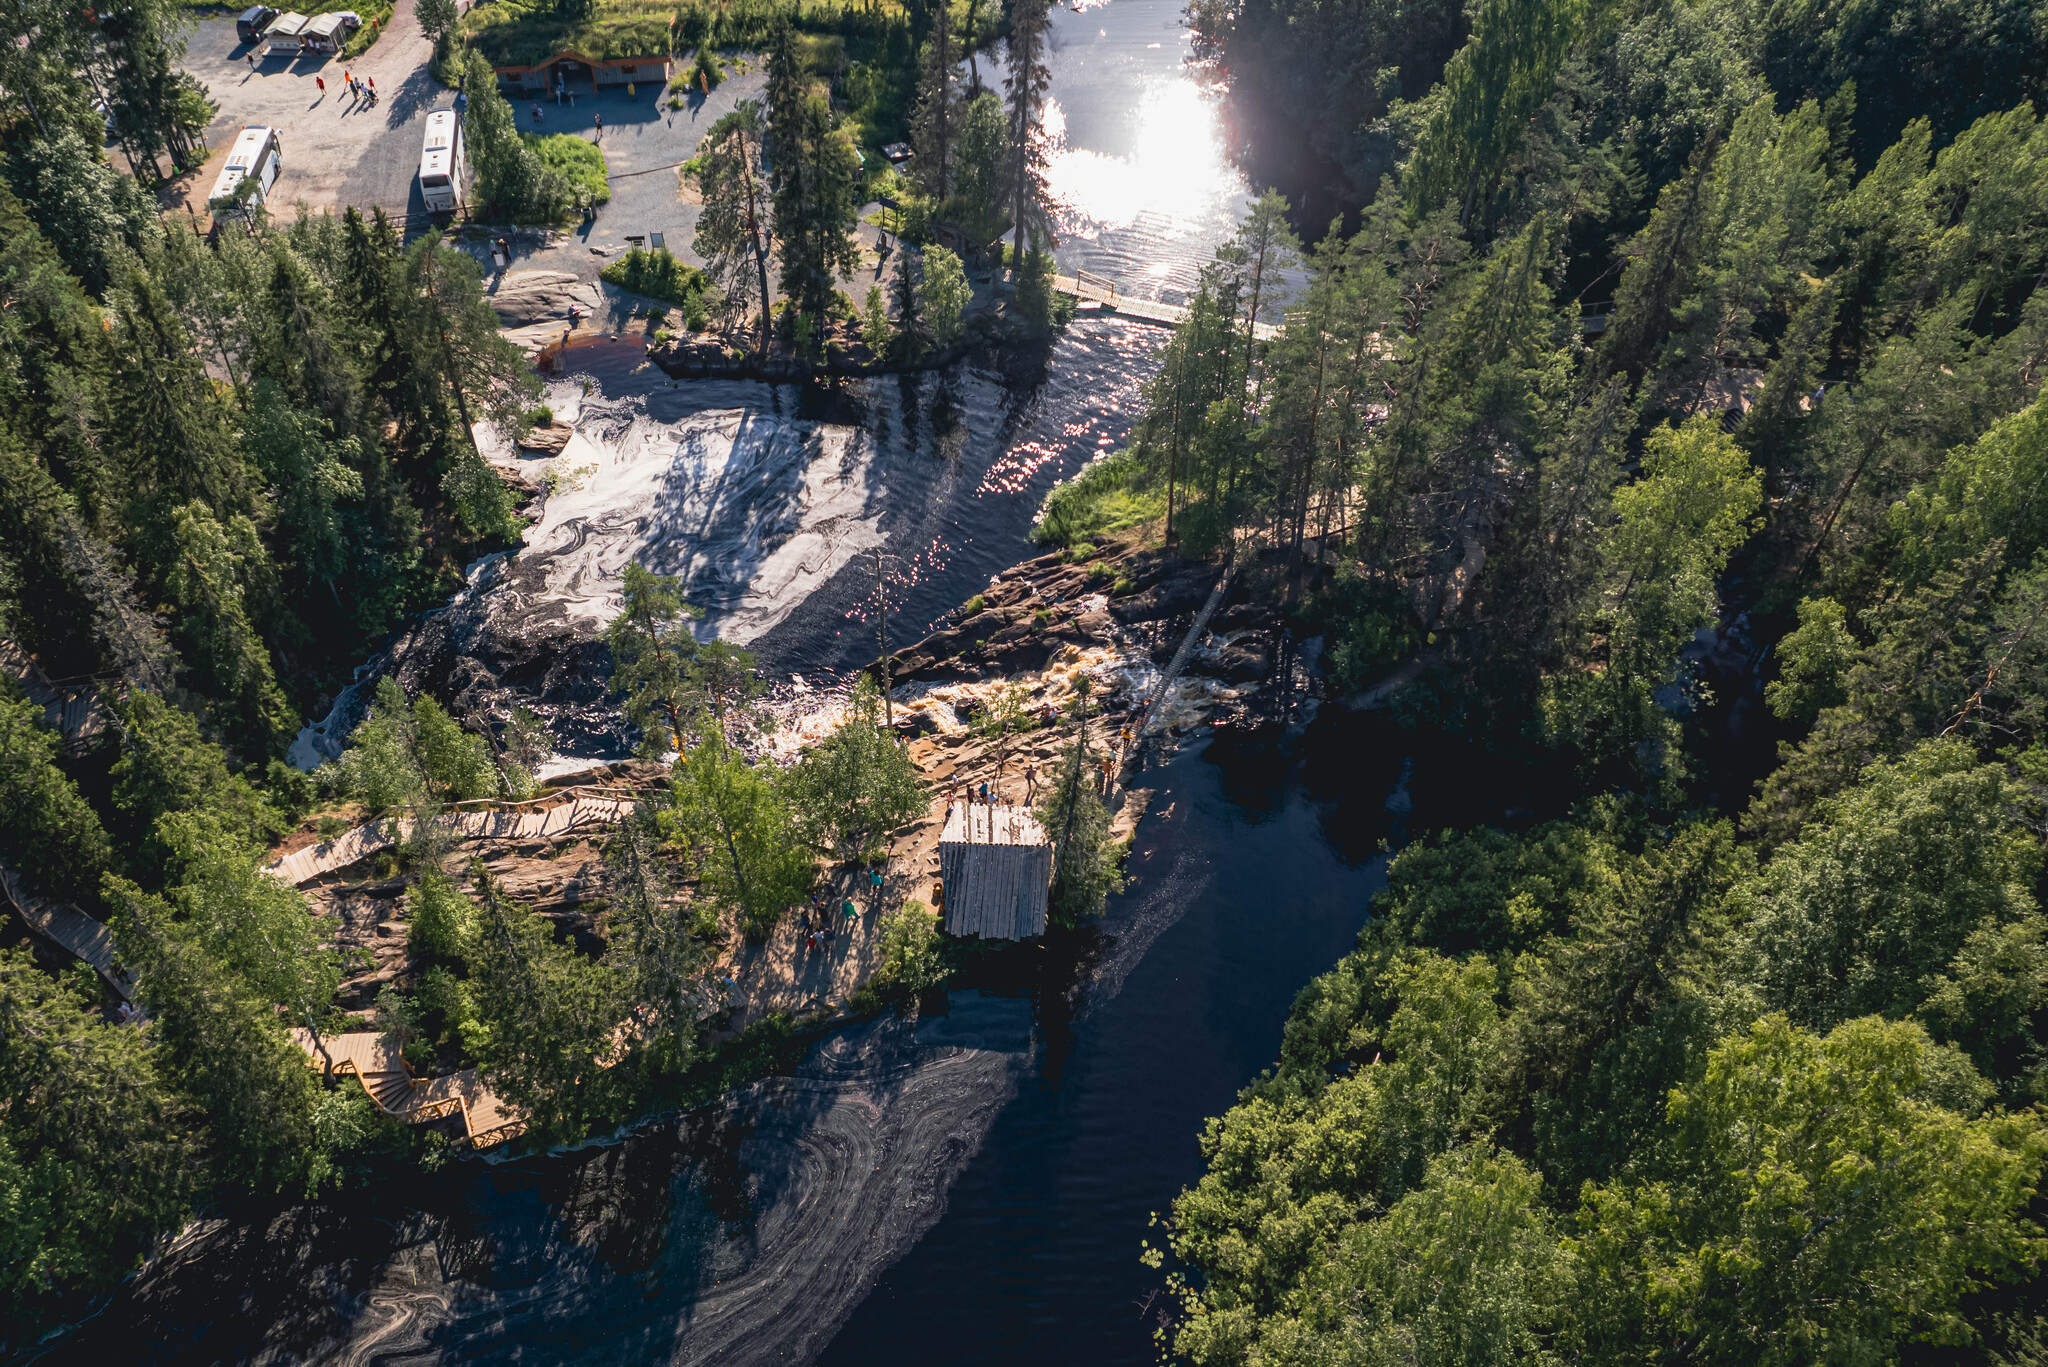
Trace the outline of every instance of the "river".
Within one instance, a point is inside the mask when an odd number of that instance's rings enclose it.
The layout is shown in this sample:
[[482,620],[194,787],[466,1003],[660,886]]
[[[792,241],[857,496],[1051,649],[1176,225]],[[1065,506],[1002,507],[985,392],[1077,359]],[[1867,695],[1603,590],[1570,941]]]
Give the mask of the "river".
[[[1400,741],[1374,723],[1334,714],[1299,726],[1201,736],[1140,781],[1159,790],[1130,858],[1131,884],[1088,935],[1049,945],[1031,979],[962,986],[915,1022],[892,1017],[835,1032],[797,1067],[702,1113],[650,1123],[617,1142],[505,1163],[456,1162],[425,1179],[316,1202],[247,1201],[200,1224],[39,1360],[48,1362],[627,1363],[1145,1363],[1155,1361],[1164,1279],[1137,1261],[1150,1216],[1200,1175],[1199,1128],[1272,1058],[1294,992],[1348,949],[1383,878],[1382,846],[1409,807]],[[1029,553],[1030,516],[1046,490],[1122,439],[1164,336],[1141,325],[1084,315],[1036,374],[996,375],[968,368],[821,395],[785,386],[668,386],[619,354],[593,351],[557,398],[589,406],[577,429],[597,473],[583,492],[569,484],[541,527],[570,608],[630,519],[598,506],[638,459],[697,451],[713,492],[650,487],[647,507],[675,519],[678,565],[773,676],[837,673],[873,657],[873,547],[886,550],[889,611],[900,643]],[[1184,69],[1178,0],[1086,1],[1054,20],[1051,185],[1062,198],[1060,260],[1174,302],[1243,209],[1244,185],[1222,160],[1213,104]],[[762,483],[761,470],[783,471],[785,509],[719,504],[717,487]],[[822,441],[841,457],[840,488],[804,484]],[[741,562],[701,563],[708,530],[729,525]],[[522,598],[480,567],[470,605]],[[581,736],[595,754],[616,738]]]

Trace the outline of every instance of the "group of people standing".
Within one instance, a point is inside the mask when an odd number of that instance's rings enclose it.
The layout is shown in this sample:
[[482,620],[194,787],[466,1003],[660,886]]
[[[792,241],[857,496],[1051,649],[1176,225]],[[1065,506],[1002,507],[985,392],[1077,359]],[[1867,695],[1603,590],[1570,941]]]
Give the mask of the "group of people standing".
[[[357,97],[358,101],[374,106],[378,98],[373,77],[355,78],[350,70],[345,69],[342,79],[343,88]],[[324,75],[316,75],[316,85],[323,97],[326,89]]]
[[[802,914],[801,924],[807,950],[816,950],[829,947],[835,934],[833,901],[835,896],[825,887],[814,891]],[[850,894],[840,901],[837,917],[849,930],[859,918],[859,907]],[[879,898],[884,884],[883,876],[879,867],[869,868],[866,875],[872,898]]]

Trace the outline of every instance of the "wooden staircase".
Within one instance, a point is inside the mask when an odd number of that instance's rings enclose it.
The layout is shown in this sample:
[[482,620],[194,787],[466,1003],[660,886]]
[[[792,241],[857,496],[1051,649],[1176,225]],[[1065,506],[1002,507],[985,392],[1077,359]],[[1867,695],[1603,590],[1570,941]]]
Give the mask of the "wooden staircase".
[[379,1111],[411,1123],[424,1123],[457,1114],[462,1118],[465,1142],[478,1151],[511,1140],[526,1129],[523,1116],[485,1087],[474,1068],[431,1080],[415,1080],[394,1037],[379,1032],[351,1032],[318,1038],[300,1027],[292,1031],[293,1041],[307,1053],[309,1066],[356,1078]]

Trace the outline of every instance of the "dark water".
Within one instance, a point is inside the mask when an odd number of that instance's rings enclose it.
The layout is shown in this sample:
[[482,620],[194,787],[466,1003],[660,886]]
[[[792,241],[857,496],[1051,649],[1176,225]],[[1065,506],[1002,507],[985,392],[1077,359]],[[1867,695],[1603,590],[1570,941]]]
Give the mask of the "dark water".
[[859,1025],[826,1039],[791,1077],[773,1079],[710,1111],[652,1125],[618,1144],[495,1166],[462,1162],[419,1184],[312,1204],[247,1203],[204,1227],[119,1293],[113,1305],[43,1357],[46,1362],[906,1363],[1149,1362],[1162,1278],[1136,1262],[1147,1219],[1200,1173],[1196,1134],[1273,1055],[1291,996],[1348,948],[1383,877],[1377,847],[1404,808],[1398,747],[1372,725],[1338,717],[1285,745],[1229,733],[1194,745],[1145,780],[1161,790],[1130,862],[1135,878],[1094,934],[1043,950],[1043,964],[951,995],[944,1012]]
[[946,1216],[875,1288],[820,1359],[821,1364],[1156,1362],[1151,1335],[1165,1309],[1161,1275],[1139,1264],[1140,1240],[1160,1237],[1147,1220],[1202,1174],[1197,1139],[1205,1118],[1227,1109],[1240,1086],[1272,1061],[1293,993],[1348,950],[1384,877],[1377,842],[1392,831],[1386,800],[1400,768],[1387,736],[1353,720],[1314,726],[1300,745],[1280,748],[1222,736],[1202,755],[1169,766],[1158,802],[1170,812],[1149,826],[1130,860],[1136,881],[1110,921],[1131,942],[1069,1017],[1057,1002],[1038,1004],[1043,1054],[951,1195]]
[[[885,572],[891,646],[899,647],[922,637],[938,619],[985,587],[993,575],[1045,550],[1029,540],[1034,517],[1046,494],[1097,456],[1122,444],[1141,409],[1139,387],[1154,373],[1167,333],[1146,324],[1100,317],[1075,323],[1040,357],[1024,357],[1007,375],[973,366],[866,382],[860,389],[832,398],[786,392],[781,401],[804,404],[799,413],[859,422],[881,452],[883,489],[876,510],[886,543]],[[749,647],[770,672],[854,669],[877,658],[874,562],[858,556]]]

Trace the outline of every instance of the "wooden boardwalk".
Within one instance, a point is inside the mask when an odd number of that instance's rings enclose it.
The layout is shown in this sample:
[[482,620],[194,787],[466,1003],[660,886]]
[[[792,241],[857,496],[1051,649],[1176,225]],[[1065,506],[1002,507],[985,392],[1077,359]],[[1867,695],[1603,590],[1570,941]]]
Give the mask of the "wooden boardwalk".
[[110,729],[115,719],[98,697],[95,680],[73,680],[60,684],[50,680],[37,662],[14,641],[0,638],[0,673],[17,681],[30,703],[43,711],[43,723],[60,735],[64,752],[76,756],[84,753],[99,736]]
[[91,965],[124,1001],[133,999],[136,983],[134,975],[118,963],[110,927],[74,906],[38,898],[28,894],[12,871],[0,866],[0,893],[30,929]]
[[393,1036],[375,1032],[352,1032],[317,1038],[302,1028],[293,1029],[292,1038],[307,1055],[309,1066],[356,1078],[374,1104],[383,1113],[417,1125],[456,1114],[462,1119],[465,1142],[479,1150],[511,1140],[524,1131],[526,1123],[519,1113],[487,1089],[474,1068],[436,1079],[418,1080],[412,1077]]
[[[1083,271],[1074,276],[1054,275],[1054,287],[1056,291],[1095,301],[1123,316],[1170,327],[1177,327],[1186,321],[1188,310],[1184,307],[1132,296],[1121,292],[1113,282],[1090,272]],[[1281,328],[1274,324],[1254,323],[1252,327],[1254,337],[1259,340],[1270,340],[1279,335]]]
[[[621,795],[617,788],[563,789],[524,803],[496,803],[476,809],[444,812],[435,819],[457,839],[476,838],[519,841],[557,838],[574,830],[613,824],[629,815],[639,800],[637,796]],[[302,849],[264,865],[264,872],[295,887],[398,844],[411,832],[416,818],[408,814],[369,821],[336,837]]]

